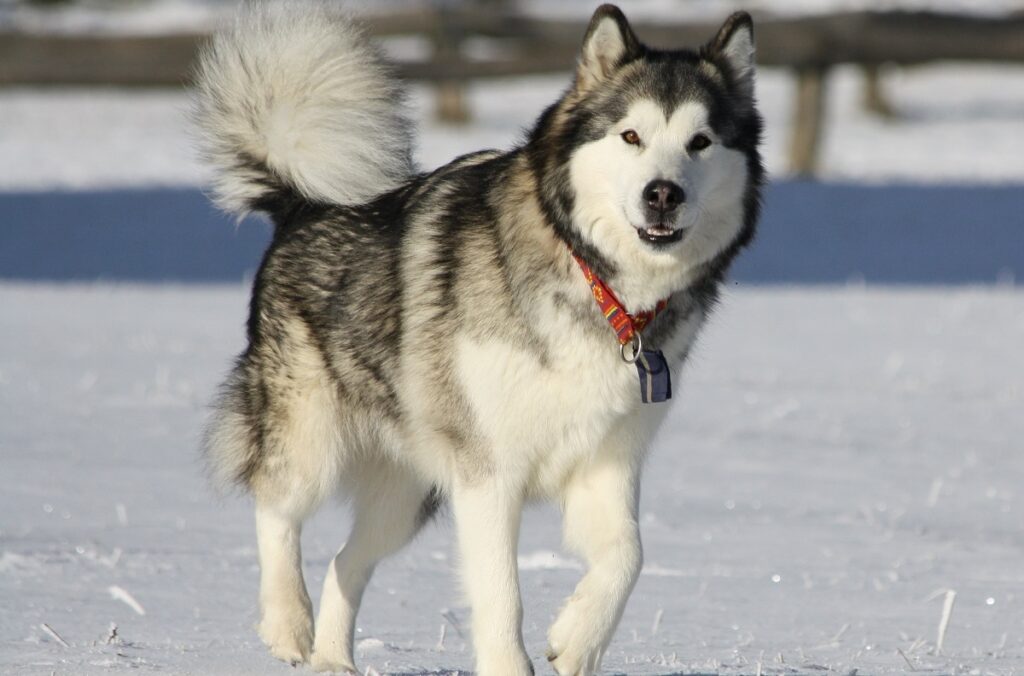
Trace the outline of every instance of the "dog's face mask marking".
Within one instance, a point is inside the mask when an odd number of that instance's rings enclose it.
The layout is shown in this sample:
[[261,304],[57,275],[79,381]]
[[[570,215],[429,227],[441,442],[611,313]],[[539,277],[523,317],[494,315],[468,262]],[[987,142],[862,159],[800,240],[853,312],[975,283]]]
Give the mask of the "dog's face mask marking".
[[753,43],[749,22],[729,20],[699,55],[692,52],[655,52],[642,47],[620,12],[603,15],[599,9],[585,38],[575,86],[580,96],[578,143],[569,161],[575,227],[602,252],[622,262],[623,257],[638,262],[654,259],[696,264],[707,261],[728,246],[743,226],[743,203],[748,183],[747,154],[735,146],[737,117],[753,110]]
[[707,108],[701,102],[689,101],[680,105],[668,115],[658,103],[649,99],[641,99],[630,105],[626,115],[609,126],[604,136],[581,146],[572,159],[571,174],[583,227],[592,226],[594,238],[632,239],[641,247],[662,250],[679,244],[702,224],[717,227],[715,215],[742,201],[746,180],[745,155],[725,146],[711,125]]

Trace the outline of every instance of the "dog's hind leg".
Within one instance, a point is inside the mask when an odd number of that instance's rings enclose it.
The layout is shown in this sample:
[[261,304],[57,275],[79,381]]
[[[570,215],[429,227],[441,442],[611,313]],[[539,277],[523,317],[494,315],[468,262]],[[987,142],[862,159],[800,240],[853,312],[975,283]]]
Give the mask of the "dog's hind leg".
[[303,663],[309,656],[313,637],[312,608],[302,575],[300,541],[302,519],[282,509],[258,504],[256,510],[256,526],[260,565],[260,597],[261,619],[258,633],[275,657],[292,664]]
[[331,562],[324,584],[318,616],[311,666],[317,671],[356,672],[352,652],[356,617],[364,590],[377,563],[409,542],[436,510],[440,499],[436,492],[416,479],[409,471],[385,460],[378,460],[357,464],[350,468],[348,480],[352,484],[348,492],[353,500],[354,524],[348,540]]
[[603,653],[610,641],[642,565],[642,553],[636,516],[638,495],[638,463],[634,458],[598,457],[589,465],[576,471],[563,492],[565,543],[584,558],[589,568],[549,631],[548,659],[559,675],[586,675],[598,672]]

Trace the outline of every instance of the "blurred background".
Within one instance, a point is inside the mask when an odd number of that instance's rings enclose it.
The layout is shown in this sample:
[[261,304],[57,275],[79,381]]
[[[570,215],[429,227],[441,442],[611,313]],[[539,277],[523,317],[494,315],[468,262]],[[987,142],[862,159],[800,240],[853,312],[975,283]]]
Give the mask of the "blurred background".
[[[767,123],[765,154],[772,179],[759,245],[739,262],[737,280],[765,283],[1013,283],[1024,271],[1024,12],[1011,0],[953,0],[877,2],[866,0],[645,0],[622,3],[642,39],[660,47],[695,46],[707,39],[727,13],[742,6],[755,14],[760,64],[758,95]],[[0,279],[236,281],[252,273],[268,233],[259,223],[236,227],[211,209],[199,190],[208,178],[189,137],[187,81],[196,46],[235,6],[218,0],[5,0],[0,5],[0,244]],[[461,2],[352,2],[345,5],[368,24],[410,83],[419,131],[418,158],[422,168],[431,169],[466,151],[512,144],[565,85],[592,3],[579,1],[468,0]]]
[[[754,13],[760,65],[756,92],[767,124],[764,151],[771,176],[757,242],[738,259],[723,303],[703,333],[652,450],[640,501],[646,565],[604,662],[610,673],[677,674],[1017,674],[1024,673],[1024,295],[1017,286],[1024,277],[1024,5],[1010,0],[643,0],[620,3],[643,41],[663,47],[698,46],[734,8]],[[188,80],[196,46],[235,10],[235,0],[0,0],[0,674],[296,674],[270,657],[255,636],[257,569],[251,509],[245,500],[215,498],[197,451],[210,401],[233,356],[243,348],[249,285],[270,233],[258,217],[236,222],[212,208],[203,190],[210,178],[190,139]],[[597,0],[386,1],[345,3],[379,40],[409,85],[420,166],[430,170],[467,151],[512,145],[568,83],[578,45]],[[378,567],[359,618],[356,658],[367,673],[438,674],[472,670],[468,609],[460,599],[450,530],[442,518],[411,546]],[[549,505],[525,514],[519,558],[527,650],[543,674],[546,627],[579,577],[582,564],[559,550],[559,514]],[[327,508],[303,532],[305,571],[314,602],[328,564],[347,531],[345,510]]]

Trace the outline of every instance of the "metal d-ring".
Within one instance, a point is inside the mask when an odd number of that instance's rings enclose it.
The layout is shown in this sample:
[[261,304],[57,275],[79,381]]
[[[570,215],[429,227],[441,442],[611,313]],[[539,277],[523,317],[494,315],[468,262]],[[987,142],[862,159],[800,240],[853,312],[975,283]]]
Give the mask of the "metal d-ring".
[[620,344],[620,355],[624,362],[631,364],[635,363],[639,357],[642,351],[642,340],[639,332],[634,332],[633,337],[630,343],[632,350],[632,354],[627,357],[626,350],[627,344]]

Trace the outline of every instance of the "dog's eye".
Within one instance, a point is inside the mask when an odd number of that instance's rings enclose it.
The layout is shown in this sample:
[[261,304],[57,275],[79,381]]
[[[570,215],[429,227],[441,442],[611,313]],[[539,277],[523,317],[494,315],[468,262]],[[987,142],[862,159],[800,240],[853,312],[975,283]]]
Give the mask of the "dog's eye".
[[712,142],[708,136],[702,133],[697,133],[690,141],[687,147],[689,152],[694,152],[702,150],[710,146]]
[[620,136],[627,144],[639,146],[641,142],[640,138],[637,132],[631,129],[624,131]]

